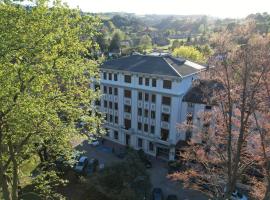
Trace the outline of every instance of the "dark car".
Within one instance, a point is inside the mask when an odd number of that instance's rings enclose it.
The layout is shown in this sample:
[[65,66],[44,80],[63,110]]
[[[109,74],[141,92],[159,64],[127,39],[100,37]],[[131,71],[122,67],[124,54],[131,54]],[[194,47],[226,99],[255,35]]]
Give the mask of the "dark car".
[[162,189],[160,188],[154,188],[152,191],[152,200],[163,200],[164,199]]
[[138,149],[138,154],[140,159],[145,166],[147,168],[151,168],[152,166],[152,164],[150,160],[141,148],[139,151]]
[[175,195],[168,195],[167,200],[178,200],[177,196]]

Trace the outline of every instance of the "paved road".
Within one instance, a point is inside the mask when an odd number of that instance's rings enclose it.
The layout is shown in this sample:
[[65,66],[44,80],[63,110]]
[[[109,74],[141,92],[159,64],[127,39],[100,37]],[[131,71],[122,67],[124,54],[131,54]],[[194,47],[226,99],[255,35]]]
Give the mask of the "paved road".
[[[179,200],[207,200],[208,198],[203,194],[197,191],[185,189],[181,187],[180,183],[170,180],[167,176],[167,162],[153,158],[152,161],[152,168],[148,169],[153,187],[160,187],[163,191],[166,198],[170,194],[176,194]],[[91,158],[97,158],[100,163],[104,163],[106,167],[116,162],[121,162],[121,160],[112,153],[112,149],[116,149],[121,147],[108,141],[106,141],[104,145],[101,145],[97,147],[93,147],[89,145],[87,141],[84,141],[75,148],[86,153],[83,154]]]

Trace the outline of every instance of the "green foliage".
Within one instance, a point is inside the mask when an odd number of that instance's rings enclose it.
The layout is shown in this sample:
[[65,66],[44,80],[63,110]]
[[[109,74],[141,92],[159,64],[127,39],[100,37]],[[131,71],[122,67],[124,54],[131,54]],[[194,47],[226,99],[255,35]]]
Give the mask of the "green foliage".
[[174,56],[178,57],[182,57],[189,60],[196,62],[201,63],[205,62],[205,59],[202,53],[195,48],[191,46],[181,46],[181,47],[174,49],[173,54]]
[[[103,199],[118,200],[141,200],[144,196],[148,194],[150,189],[150,182],[149,177],[144,166],[141,162],[138,156],[135,152],[131,151],[124,162],[118,163],[110,167],[104,169],[101,173],[97,174],[89,181],[89,185],[90,191],[94,188],[97,192],[102,194],[105,198]],[[88,190],[87,196],[91,196]]]
[[143,50],[146,50],[152,47],[152,39],[147,35],[143,35],[140,40],[139,45]]
[[8,192],[10,181],[19,182],[18,175],[22,161],[36,155],[40,149],[46,149],[46,155],[52,160],[61,154],[71,152],[72,148],[70,140],[73,135],[79,134],[73,123],[82,116],[87,124],[91,124],[91,133],[95,133],[99,127],[102,120],[96,114],[94,107],[89,105],[99,98],[99,93],[89,89],[89,84],[93,77],[98,78],[98,69],[95,61],[88,59],[91,55],[88,49],[97,49],[95,38],[99,25],[99,19],[86,15],[81,15],[80,10],[72,10],[62,5],[57,1],[53,7],[49,8],[46,1],[38,1],[38,6],[29,9],[10,3],[0,3],[0,109],[0,180],[0,186],[3,190],[5,199],[15,199],[17,185],[13,183],[12,197]]
[[120,40],[121,42],[121,35],[118,31],[116,32],[115,32],[112,38],[109,48],[110,51],[119,51],[121,47]]

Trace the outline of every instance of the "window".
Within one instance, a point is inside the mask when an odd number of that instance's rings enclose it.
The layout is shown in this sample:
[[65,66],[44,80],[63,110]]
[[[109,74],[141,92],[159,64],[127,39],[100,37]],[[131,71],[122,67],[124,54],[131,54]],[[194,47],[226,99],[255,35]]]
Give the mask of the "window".
[[171,104],[171,99],[172,98],[163,96],[162,99],[162,103],[163,105],[167,105],[170,106]]
[[192,103],[188,103],[188,107],[191,108],[195,107],[194,106],[194,104]]
[[162,129],[161,127],[161,140],[166,141],[168,140],[169,134],[169,130],[165,129]]
[[211,110],[212,106],[206,105],[205,108],[207,110]]
[[131,120],[127,119],[124,119],[124,125],[126,130],[127,128],[127,130],[131,128]]
[[117,140],[119,139],[119,136],[118,131],[114,131],[114,139]]
[[118,94],[118,88],[114,88],[114,95],[117,96]]
[[112,87],[109,87],[109,94],[112,94]]
[[149,94],[147,93],[145,93],[145,101],[149,101]]
[[141,132],[142,128],[142,123],[138,122],[138,130],[140,130]]
[[131,76],[129,75],[125,75],[124,77],[124,81],[127,83],[131,83]]
[[129,98],[131,98],[131,91],[129,90],[124,90],[124,97]]
[[109,80],[112,80],[112,75],[113,74],[109,73]]
[[152,142],[149,142],[149,151],[154,151],[154,146]]
[[155,111],[151,111],[151,119],[155,119]]
[[104,106],[106,109],[108,105],[107,104],[107,100],[104,100]]
[[114,81],[118,81],[118,77],[117,74],[114,74]]
[[114,103],[114,109],[117,110],[118,110],[118,103]]
[[156,95],[154,94],[153,93],[151,99],[152,103],[155,103],[156,101]]
[[138,148],[142,148],[143,144],[143,140],[140,138],[138,138]]
[[127,105],[124,105],[124,112],[129,113],[131,113],[131,106]]
[[103,72],[103,79],[106,80],[107,79],[107,75],[106,72]]
[[96,106],[100,106],[100,100],[96,100],[95,103]]
[[144,132],[148,132],[148,124],[144,124]]
[[145,85],[148,86],[149,86],[149,78],[145,78]]
[[107,87],[105,86],[103,86],[103,93],[106,94],[107,92]]
[[113,102],[109,101],[109,108],[112,109],[112,103]]
[[139,92],[138,95],[138,99],[141,100],[142,100],[142,92]]
[[187,116],[186,120],[187,118],[187,124],[192,125],[193,123],[193,114],[192,113],[188,113]]
[[115,124],[118,124],[118,116],[115,116]]
[[144,109],[144,117],[148,117],[148,113],[149,113],[147,109]]
[[142,116],[142,108],[138,108],[138,116]]
[[96,84],[94,86],[94,91],[96,91],[100,90],[100,85]]
[[172,85],[171,81],[169,80],[163,80],[163,88],[167,89],[171,89]]
[[168,114],[162,113],[161,117],[161,121],[168,122],[169,122],[170,118],[170,115]]
[[109,121],[112,122],[113,122],[113,116],[111,115],[109,115]]
[[156,87],[156,79],[152,79],[152,87]]
[[155,132],[155,127],[153,126],[151,126],[150,130],[151,134],[154,134]]
[[108,114],[106,114],[105,117],[105,121],[108,121]]
[[141,77],[139,77],[139,85],[142,85],[143,83],[143,78]]

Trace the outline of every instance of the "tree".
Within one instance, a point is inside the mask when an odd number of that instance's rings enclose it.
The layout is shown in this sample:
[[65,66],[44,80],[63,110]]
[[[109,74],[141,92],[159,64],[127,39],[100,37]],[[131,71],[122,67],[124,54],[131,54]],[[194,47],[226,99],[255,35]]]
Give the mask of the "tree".
[[[130,150],[127,155],[127,156],[123,162],[114,165],[106,168],[100,173],[95,174],[87,183],[86,188],[87,191],[85,195],[85,199],[99,199],[122,200],[127,200],[125,199],[134,200],[139,200],[143,199],[149,195],[149,191],[151,187],[150,180],[145,167],[141,161],[138,155],[134,150]],[[92,196],[96,194],[94,193],[99,193],[99,198]]]
[[202,53],[195,48],[190,46],[182,46],[180,47],[175,49],[174,48],[173,55],[177,57],[182,57],[186,59],[188,59],[195,62],[202,63],[206,60],[205,59]]
[[[254,177],[246,173],[261,159],[256,148],[257,138],[258,134],[256,130],[257,125],[253,115],[260,111],[262,105],[266,101],[265,92],[261,92],[261,88],[265,88],[264,76],[269,72],[269,49],[270,41],[255,33],[253,24],[246,24],[238,27],[232,32],[227,31],[214,38],[216,56],[212,59],[215,67],[209,77],[218,81],[223,85],[223,89],[215,91],[212,97],[206,103],[214,106],[211,112],[202,112],[199,117],[204,128],[198,127],[193,127],[193,124],[188,125],[191,130],[198,129],[198,133],[193,138],[199,137],[204,143],[197,144],[195,139],[190,142],[190,146],[186,147],[183,154],[181,155],[189,167],[185,172],[179,174],[177,178],[182,180],[188,185],[197,188],[208,188],[205,191],[215,197],[228,199],[236,188],[242,183],[249,184],[254,191],[260,191],[260,185],[253,183]],[[269,111],[269,104],[263,108]],[[260,119],[268,120],[260,114]],[[251,195],[257,195],[252,192]],[[258,199],[258,196],[253,197]]]
[[121,47],[120,40],[121,42],[121,36],[119,32],[117,30],[114,34],[110,43],[109,50],[112,51],[120,51]]
[[[102,120],[94,114],[95,110],[89,106],[99,97],[99,93],[89,89],[90,78],[98,77],[98,71],[95,61],[87,59],[89,55],[88,49],[92,49],[97,46],[94,40],[100,22],[94,17],[81,14],[79,10],[72,10],[57,1],[52,7],[48,7],[48,0],[37,1],[37,5],[28,9],[10,1],[0,1],[0,83],[1,87],[0,94],[0,186],[5,200],[18,200],[19,176],[18,171],[20,170],[22,161],[36,154],[37,146],[45,147],[50,152],[47,156],[54,156],[71,151],[70,138],[79,132],[74,125],[75,120],[83,116],[86,122],[91,124],[91,133],[94,133]],[[88,115],[91,110],[93,115]]]
[[172,48],[171,46],[172,50],[173,50],[180,47],[181,45],[179,41],[180,40],[174,40],[172,44]]
[[140,40],[139,45],[143,50],[146,50],[151,48],[152,46],[152,38],[151,40],[150,36],[146,35],[143,35]]

